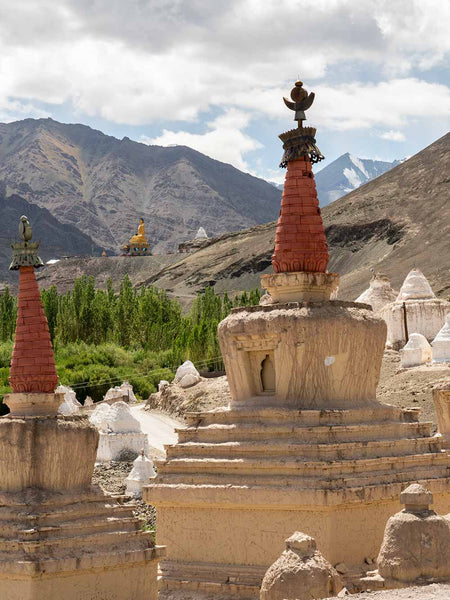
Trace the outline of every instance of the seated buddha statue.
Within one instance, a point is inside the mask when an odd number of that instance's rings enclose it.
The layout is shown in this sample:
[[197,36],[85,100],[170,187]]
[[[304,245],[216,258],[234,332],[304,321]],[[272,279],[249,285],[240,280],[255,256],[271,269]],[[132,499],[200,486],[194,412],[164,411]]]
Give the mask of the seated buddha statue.
[[139,223],[137,235],[132,236],[129,243],[132,244],[146,244],[148,243],[145,235],[145,229],[144,220],[141,218],[139,221]]

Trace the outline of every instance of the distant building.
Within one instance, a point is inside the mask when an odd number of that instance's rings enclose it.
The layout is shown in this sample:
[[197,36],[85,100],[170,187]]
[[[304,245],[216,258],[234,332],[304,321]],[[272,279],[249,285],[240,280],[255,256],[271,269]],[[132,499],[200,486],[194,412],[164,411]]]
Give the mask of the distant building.
[[123,255],[136,256],[147,256],[151,255],[150,246],[145,234],[145,226],[142,217],[139,222],[138,230],[137,234],[131,237],[128,243],[122,247],[123,251]]

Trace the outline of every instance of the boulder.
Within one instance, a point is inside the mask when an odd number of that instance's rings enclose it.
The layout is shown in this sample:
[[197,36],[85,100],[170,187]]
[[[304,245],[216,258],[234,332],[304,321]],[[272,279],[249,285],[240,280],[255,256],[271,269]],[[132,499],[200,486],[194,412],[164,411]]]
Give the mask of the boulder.
[[286,548],[281,555],[268,569],[263,579],[260,592],[260,600],[307,600],[327,598],[337,594],[342,588],[341,580],[336,570],[325,559],[317,549],[315,540],[311,537],[300,532],[296,532],[286,540]]
[[106,417],[106,423],[109,431],[113,433],[142,433],[140,422],[133,416],[127,403],[122,401],[118,401],[109,406],[109,410]]
[[174,382],[183,388],[187,388],[197,384],[201,379],[200,375],[192,362],[188,360],[183,363],[177,370],[175,375]]

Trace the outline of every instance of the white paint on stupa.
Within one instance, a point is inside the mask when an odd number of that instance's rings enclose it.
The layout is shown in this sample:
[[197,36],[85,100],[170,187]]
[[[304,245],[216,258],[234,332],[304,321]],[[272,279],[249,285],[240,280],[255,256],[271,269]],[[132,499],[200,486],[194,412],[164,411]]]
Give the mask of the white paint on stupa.
[[419,269],[414,269],[408,273],[408,274],[404,281],[396,300],[399,302],[415,299],[432,299],[436,297],[427,279]]
[[107,421],[107,417],[109,413],[110,406],[106,403],[102,403],[97,405],[92,413],[89,418],[90,423],[94,425],[99,431],[107,432],[108,430]]
[[197,384],[201,379],[200,375],[194,365],[191,361],[187,360],[177,369],[174,381],[176,384],[183,388],[187,388]]
[[384,306],[395,301],[398,295],[398,293],[392,289],[389,278],[381,273],[375,273],[371,280],[369,286],[354,302],[370,304],[374,312],[378,314]]
[[430,344],[424,336],[418,333],[412,333],[408,342],[401,351],[401,366],[404,368],[409,368],[425,364],[431,361],[432,356],[432,352]]
[[438,333],[431,344],[432,350],[432,358],[433,362],[439,363],[446,362],[450,362],[450,313],[446,315],[446,320],[442,328]]
[[145,456],[143,452],[134,460],[132,469],[126,480],[126,493],[134,497],[142,498],[142,487],[148,483],[150,478],[156,477],[156,471],[155,473],[153,462]]
[[56,388],[55,393],[58,394],[64,394],[64,400],[57,411],[64,416],[69,416],[78,413],[82,406],[80,402],[76,399],[76,395],[73,389],[67,386],[60,385]]
[[125,453],[138,455],[142,449],[147,453],[148,445],[148,439],[146,434],[142,432],[140,423],[132,414],[126,402],[118,401],[110,405],[104,403],[98,406],[94,411],[90,418],[90,422],[96,426],[99,431],[99,443],[97,453],[97,462],[105,462],[113,460],[120,460]]
[[200,226],[195,237],[196,241],[198,239],[208,239],[208,236],[204,228]]
[[450,311],[450,302],[437,298],[425,276],[418,269],[414,269],[407,276],[395,301],[384,306],[381,310],[380,314],[387,323],[387,338],[386,345],[395,349],[401,348],[412,333],[420,333],[431,343],[441,328],[446,316]]

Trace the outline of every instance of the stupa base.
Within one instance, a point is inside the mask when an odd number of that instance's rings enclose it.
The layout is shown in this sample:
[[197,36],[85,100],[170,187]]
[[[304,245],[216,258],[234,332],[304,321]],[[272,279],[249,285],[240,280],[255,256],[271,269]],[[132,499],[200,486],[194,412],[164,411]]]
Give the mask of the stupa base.
[[0,494],[0,597],[4,600],[54,600],[62,598],[66,600],[157,600],[157,572],[159,557],[164,554],[164,548],[154,546],[150,533],[140,532],[138,520],[134,518],[130,507],[121,506],[111,497],[106,496],[99,490],[94,489],[77,494],[49,493],[30,489],[19,493]]
[[162,577],[160,587],[164,598],[201,598],[211,593],[228,598],[258,598],[260,585],[265,571],[283,551],[285,540],[297,529],[315,538],[322,554],[333,565],[344,562],[349,569],[349,575],[363,571],[366,558],[374,560],[378,554],[388,518],[398,511],[398,495],[411,482],[420,481],[433,492],[436,511],[444,515],[450,511],[449,456],[441,451],[440,439],[431,436],[431,423],[418,423],[418,412],[375,403],[374,407],[349,410],[296,410],[281,408],[254,408],[196,413],[187,416],[188,428],[178,431],[179,443],[167,448],[168,460],[158,463],[158,477],[142,490],[144,499],[158,508],[158,539],[169,548],[168,560],[161,563]]
[[261,284],[269,293],[274,303],[301,302],[319,302],[329,300],[333,294],[337,291],[339,284],[339,275],[335,273],[305,272],[284,272],[286,273],[268,274],[261,276]]

